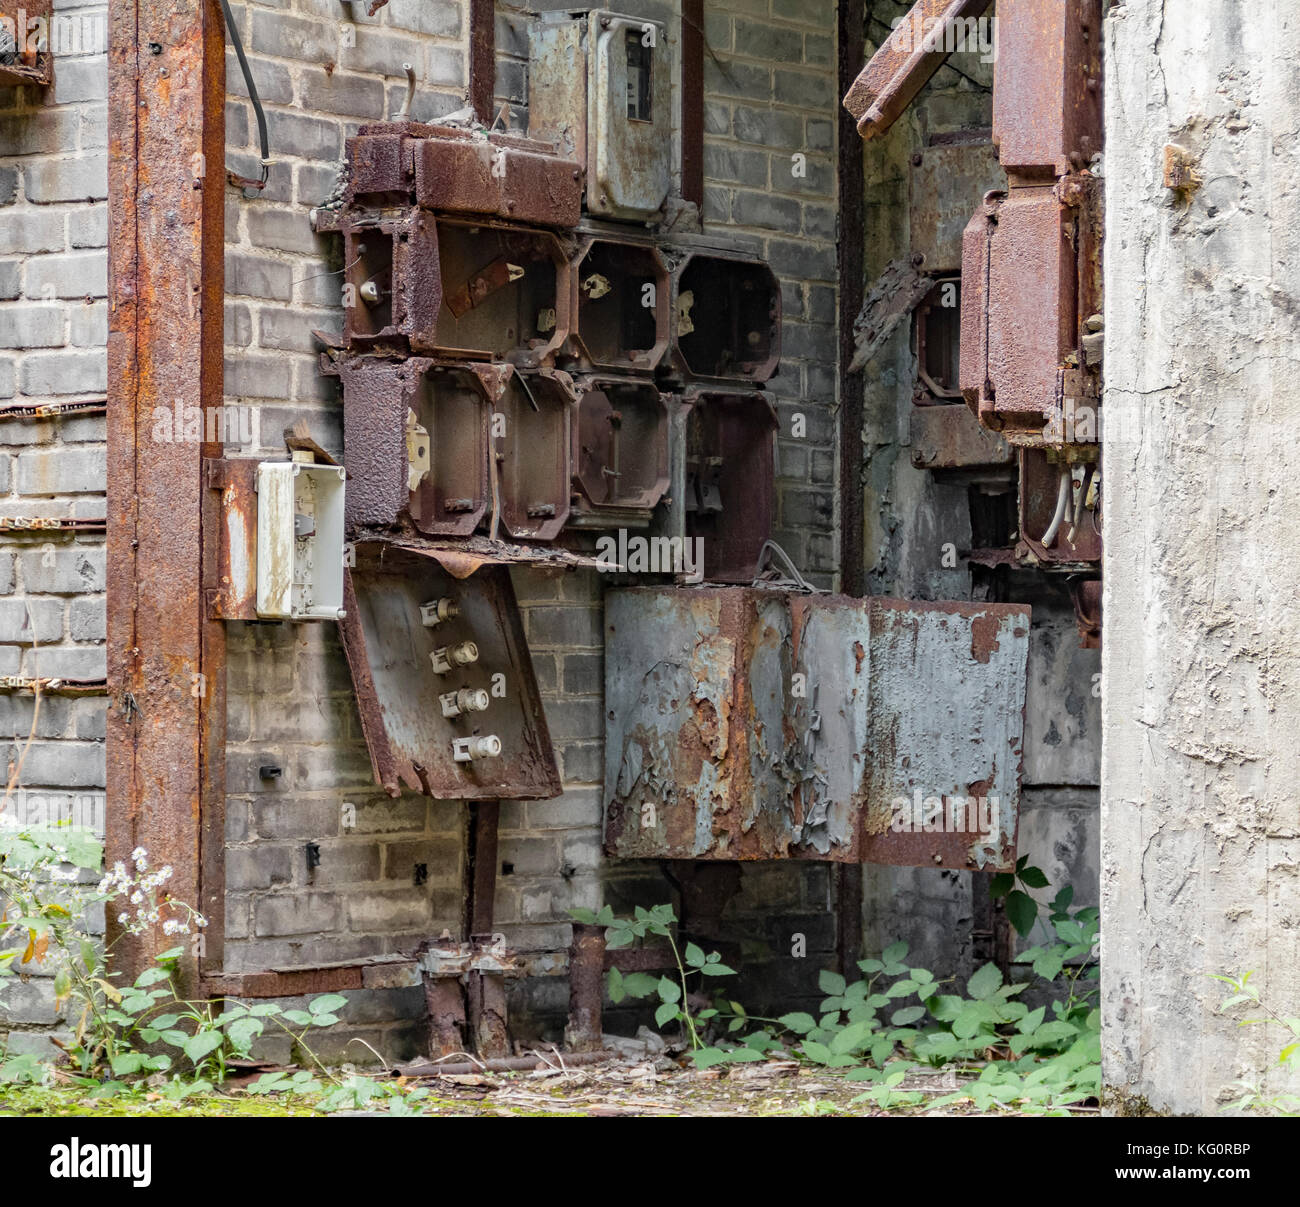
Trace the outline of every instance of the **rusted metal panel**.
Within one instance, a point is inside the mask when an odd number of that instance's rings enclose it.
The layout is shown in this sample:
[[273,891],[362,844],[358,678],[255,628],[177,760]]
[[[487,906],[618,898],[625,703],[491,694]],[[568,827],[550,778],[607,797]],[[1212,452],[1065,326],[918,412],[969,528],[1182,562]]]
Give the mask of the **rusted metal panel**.
[[997,11],[999,42],[995,67],[993,97],[993,137],[1004,170],[1024,179],[1060,176],[1085,167],[1102,146],[1101,32],[1103,0],[1000,0]]
[[348,207],[401,207],[409,204],[414,187],[413,142],[403,135],[402,128],[367,127],[362,133],[346,140],[348,174],[344,196]]
[[1014,188],[1007,195],[990,194],[964,235],[960,385],[964,397],[984,425],[1013,439],[1041,441],[1043,428],[1061,405],[1060,373],[1076,342],[1078,327],[1074,209],[1061,203],[1056,187]]
[[911,315],[916,307],[933,287],[932,279],[907,260],[900,259],[889,262],[873,283],[853,321],[854,352],[848,371],[856,374],[868,364],[901,323]]
[[460,132],[409,141],[414,164],[415,198],[419,205],[442,212],[496,216],[514,221],[569,228],[577,223],[581,215],[582,171],[572,160],[556,156],[549,144],[497,135],[475,138]]
[[[1013,862],[1030,611],[1022,606],[850,599],[738,588],[687,590],[648,588],[606,594],[606,846],[620,857],[717,860],[799,858],[845,862],[872,861],[963,868],[1001,867]],[[944,833],[912,832],[915,792],[943,802],[951,824]],[[983,800],[989,826],[967,825],[966,798]]]
[[855,81],[842,102],[856,120],[859,133],[865,139],[877,138],[888,130],[948,57],[944,45],[951,45],[950,31],[957,19],[978,18],[989,6],[990,0],[918,0],[901,20]]
[[588,237],[575,256],[572,279],[575,296],[572,308],[574,319],[573,350],[582,369],[627,373],[650,373],[659,365],[667,351],[670,337],[670,289],[667,267],[652,242],[610,236]]
[[372,988],[399,988],[421,984],[418,964],[414,957],[400,954],[384,954],[353,961],[331,963],[308,967],[283,967],[243,973],[217,973],[204,977],[204,992],[214,997],[251,998],[283,997]]
[[[544,799],[560,794],[558,771],[508,571],[501,567],[484,567],[468,578],[457,578],[432,557],[393,545],[358,545],[355,565],[348,574],[341,634],[352,674],[362,725],[378,781],[391,796],[407,789],[442,799]],[[463,691],[488,693],[482,702],[448,717],[445,696]],[[465,761],[457,761],[456,741],[497,738],[500,753],[492,755],[490,744]],[[421,606],[448,599],[455,607],[441,623],[427,623]]]
[[910,243],[913,265],[929,273],[955,273],[961,270],[963,232],[978,201],[989,191],[1006,189],[1006,175],[998,163],[996,150],[990,141],[927,146],[913,156],[910,177]]
[[48,86],[53,82],[55,54],[51,45],[53,0],[24,0],[20,6],[6,5],[4,13],[0,15],[0,87],[27,86]]
[[670,312],[672,367],[683,379],[731,384],[765,382],[777,372],[780,360],[782,311],[780,284],[766,262],[733,253],[686,251],[671,272],[672,308]]
[[651,512],[667,491],[670,479],[669,419],[668,402],[652,383],[632,379],[596,376],[577,379],[578,396],[572,457],[573,481],[581,494],[575,504],[582,515],[600,523],[647,523]]
[[684,529],[687,537],[702,541],[704,576],[711,582],[752,583],[762,546],[771,536],[775,515],[775,440],[778,418],[770,400],[763,393],[690,386],[681,397],[685,418],[685,504]]
[[869,862],[975,870],[1004,870],[1015,863],[1022,762],[1030,609],[1023,605],[946,603],[872,599],[870,644],[872,691],[868,740],[864,756],[868,792],[863,811],[862,859]]
[[344,336],[355,349],[382,344],[419,349],[434,347],[439,313],[443,300],[439,270],[437,227],[432,215],[411,207],[395,215],[376,211],[350,211],[341,221],[345,254]]
[[1014,463],[1013,450],[1000,436],[983,428],[968,407],[959,403],[911,408],[910,421],[911,463],[918,469],[942,470],[947,469],[970,469],[997,466],[1009,466]]
[[[219,443],[160,442],[152,438],[155,406],[221,406],[224,204],[224,30],[216,8],[205,0],[124,0],[109,7],[109,217],[108,591],[107,860],[129,861],[133,848],[146,848],[152,866],[171,865],[174,874],[168,890],[178,899],[196,904],[208,920],[202,964],[219,967],[224,920],[224,775],[225,649],[223,625],[207,618],[200,587],[215,581],[219,499],[204,483],[203,459],[222,456]],[[122,935],[110,908],[107,937],[115,944],[115,965],[129,978],[153,963],[153,955],[174,942],[157,927],[146,936]]]

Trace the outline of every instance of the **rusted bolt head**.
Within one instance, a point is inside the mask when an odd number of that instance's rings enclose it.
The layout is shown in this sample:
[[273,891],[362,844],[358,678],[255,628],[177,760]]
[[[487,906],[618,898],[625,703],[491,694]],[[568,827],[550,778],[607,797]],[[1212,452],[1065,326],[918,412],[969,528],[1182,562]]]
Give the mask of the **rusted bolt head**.
[[923,253],[914,253],[911,258],[911,262],[914,267],[919,268],[923,266],[925,262],[925,257]]
[[923,163],[923,156],[921,152],[914,152],[911,157],[911,164],[915,167],[920,167]]

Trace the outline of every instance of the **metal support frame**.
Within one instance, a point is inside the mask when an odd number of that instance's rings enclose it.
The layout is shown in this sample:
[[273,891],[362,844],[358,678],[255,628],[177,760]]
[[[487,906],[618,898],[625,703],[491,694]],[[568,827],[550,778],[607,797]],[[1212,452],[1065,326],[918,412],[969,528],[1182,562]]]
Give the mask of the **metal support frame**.
[[[222,397],[225,90],[224,24],[217,0],[117,0],[109,9],[110,235],[107,557],[108,598],[107,860],[127,860],[135,846],[147,848],[152,867],[173,867],[168,893],[199,908],[209,921],[198,963],[220,967],[224,917],[224,796],[225,636],[222,623],[208,619],[202,587],[209,547],[203,517],[217,496],[205,485],[204,456],[221,457],[220,444],[160,443],[151,439],[155,406],[220,406]],[[128,981],[174,941],[155,928],[144,937],[123,936],[110,908],[107,938],[121,941],[116,964]],[[183,978],[192,986],[197,970],[193,958],[182,962]]]
[[[864,379],[861,371],[851,371],[856,351],[854,321],[862,305],[865,289],[864,151],[853,115],[841,106],[838,111],[839,243],[838,247],[839,317],[838,365],[839,387],[839,511],[841,591],[854,597],[865,594],[865,512],[861,477],[864,410]],[[861,955],[862,933],[863,873],[860,864],[844,864],[833,873],[834,879],[838,965],[847,971]],[[838,8],[837,65],[840,96],[846,93],[856,78],[864,44],[865,0],[843,0]]]

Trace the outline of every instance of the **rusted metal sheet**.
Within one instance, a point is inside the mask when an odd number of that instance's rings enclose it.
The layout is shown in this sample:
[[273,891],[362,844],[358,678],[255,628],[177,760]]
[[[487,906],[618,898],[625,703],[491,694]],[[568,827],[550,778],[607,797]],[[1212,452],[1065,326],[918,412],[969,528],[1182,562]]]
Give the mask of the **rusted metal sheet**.
[[859,133],[865,139],[878,137],[887,131],[949,56],[944,47],[955,44],[951,35],[955,21],[979,17],[989,6],[990,0],[918,0],[901,20],[855,81],[842,102],[856,120]]
[[[391,796],[409,790],[444,799],[546,799],[561,792],[557,767],[508,571],[501,567],[485,567],[467,579],[456,578],[434,558],[392,545],[358,545],[355,564],[348,576],[340,630],[351,671],[363,729],[378,781]],[[448,716],[446,696],[468,691],[487,695]],[[445,619],[435,623],[425,606],[443,599],[454,605]]]
[[938,406],[913,406],[910,418],[911,463],[918,469],[939,470],[1010,466],[1014,463],[1013,450],[1000,436],[983,428],[967,407],[959,402]]
[[412,955],[382,954],[354,961],[330,963],[308,967],[283,967],[251,972],[209,974],[203,981],[204,993],[214,997],[251,998],[283,997],[363,989],[386,989],[410,987],[421,983],[418,963]]
[[594,376],[576,379],[578,396],[572,457],[573,481],[580,493],[574,504],[580,514],[596,523],[647,523],[653,509],[668,489],[670,478],[669,419],[668,402],[652,383],[634,379]]
[[208,490],[220,492],[219,512],[220,522],[217,531],[217,562],[215,582],[206,592],[209,618],[225,620],[256,620],[257,562],[257,461],[253,459],[209,459],[205,464]]
[[344,298],[345,340],[356,349],[383,344],[420,350],[435,346],[439,312],[444,298],[439,270],[437,227],[432,215],[413,207],[395,214],[376,211],[350,211],[339,224],[344,235],[345,275]]
[[1101,33],[1103,0],[1000,0],[997,11],[999,40],[993,88],[993,137],[1004,170],[1022,180],[1056,177],[1085,168],[1102,146],[1102,100]]
[[909,318],[915,308],[934,286],[931,277],[905,259],[890,261],[873,282],[853,323],[855,351],[849,367],[849,372],[856,373],[866,366],[904,320]]
[[[1005,866],[1013,862],[1030,611],[1022,606],[850,599],[738,588],[687,590],[644,588],[606,594],[606,845],[611,854],[628,858],[866,860],[968,869]],[[927,832],[913,815],[915,793],[942,802],[950,824],[944,833]],[[966,798],[982,799],[973,816],[989,826],[967,825]]]
[[348,170],[344,196],[348,208],[402,207],[410,204],[414,188],[413,141],[407,138],[400,127],[390,128],[380,127],[366,127],[362,133],[347,140],[345,153]]
[[656,247],[647,241],[605,236],[588,237],[575,256],[572,276],[574,329],[571,346],[581,368],[619,373],[650,373],[660,364],[669,347],[671,306],[668,270]]
[[0,87],[25,86],[49,86],[53,81],[55,55],[51,45],[53,0],[23,0],[22,5],[7,5],[0,17]]
[[984,425],[1014,440],[1042,441],[1042,430],[1061,406],[1061,374],[1067,357],[1076,347],[1078,327],[1074,208],[1062,204],[1056,187],[1014,188],[1007,195],[992,193],[966,229],[963,252],[960,381],[963,396]]
[[1102,630],[1102,584],[1100,578],[1082,578],[1071,583],[1071,593],[1076,615],[1076,622],[1080,637],[1080,649],[1100,649]]
[[554,540],[569,517],[571,490],[570,456],[577,397],[570,376],[558,370],[544,369],[535,372],[515,371],[506,378],[494,420],[491,455],[500,495],[500,518],[505,530],[515,539]]
[[[129,862],[133,848],[145,848],[152,866],[173,867],[169,891],[178,899],[196,904],[208,920],[202,965],[220,967],[224,919],[224,781],[225,649],[223,625],[207,617],[200,590],[215,572],[218,492],[206,490],[203,459],[222,456],[220,443],[159,442],[152,437],[155,406],[219,407],[222,396],[224,187],[225,28],[208,0],[123,0],[109,7],[109,227],[108,582],[107,860]],[[128,979],[153,964],[153,956],[175,942],[158,927],[143,936],[122,935],[110,908],[107,927],[117,967]]]
[[771,536],[775,515],[775,439],[778,422],[772,402],[762,393],[690,386],[681,397],[685,417],[685,505],[684,526],[686,537],[702,541],[704,577],[710,581],[748,583],[754,579],[762,546]]
[[670,312],[672,367],[683,379],[731,384],[765,382],[776,373],[780,360],[782,311],[780,284],[766,262],[732,253],[693,251],[686,252],[670,273],[672,304]]
[[962,236],[973,209],[987,192],[1006,188],[1006,174],[999,165],[996,150],[990,141],[930,145],[913,155],[909,181],[910,201],[910,243],[913,265],[931,274],[960,272],[962,263]]

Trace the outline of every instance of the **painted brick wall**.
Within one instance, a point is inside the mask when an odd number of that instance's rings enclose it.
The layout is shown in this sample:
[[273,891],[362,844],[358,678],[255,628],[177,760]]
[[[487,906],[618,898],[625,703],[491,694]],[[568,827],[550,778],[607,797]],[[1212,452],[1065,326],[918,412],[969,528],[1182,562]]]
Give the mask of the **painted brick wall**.
[[[55,86],[0,89],[0,405],[104,397],[107,326],[106,7],[86,0],[55,0]],[[0,676],[102,678],[105,673],[105,567],[102,535],[0,534]],[[4,810],[12,818],[37,821],[60,816],[103,829],[105,698],[42,698],[32,741],[35,701],[31,693],[0,693],[0,762],[8,772],[26,746],[16,791]],[[104,517],[105,429],[102,415],[40,420],[0,419],[0,515],[11,517]],[[36,975],[0,1000],[0,1029],[12,1051],[49,1051],[46,1035],[59,1033],[50,978]],[[102,933],[102,916],[91,922]]]

